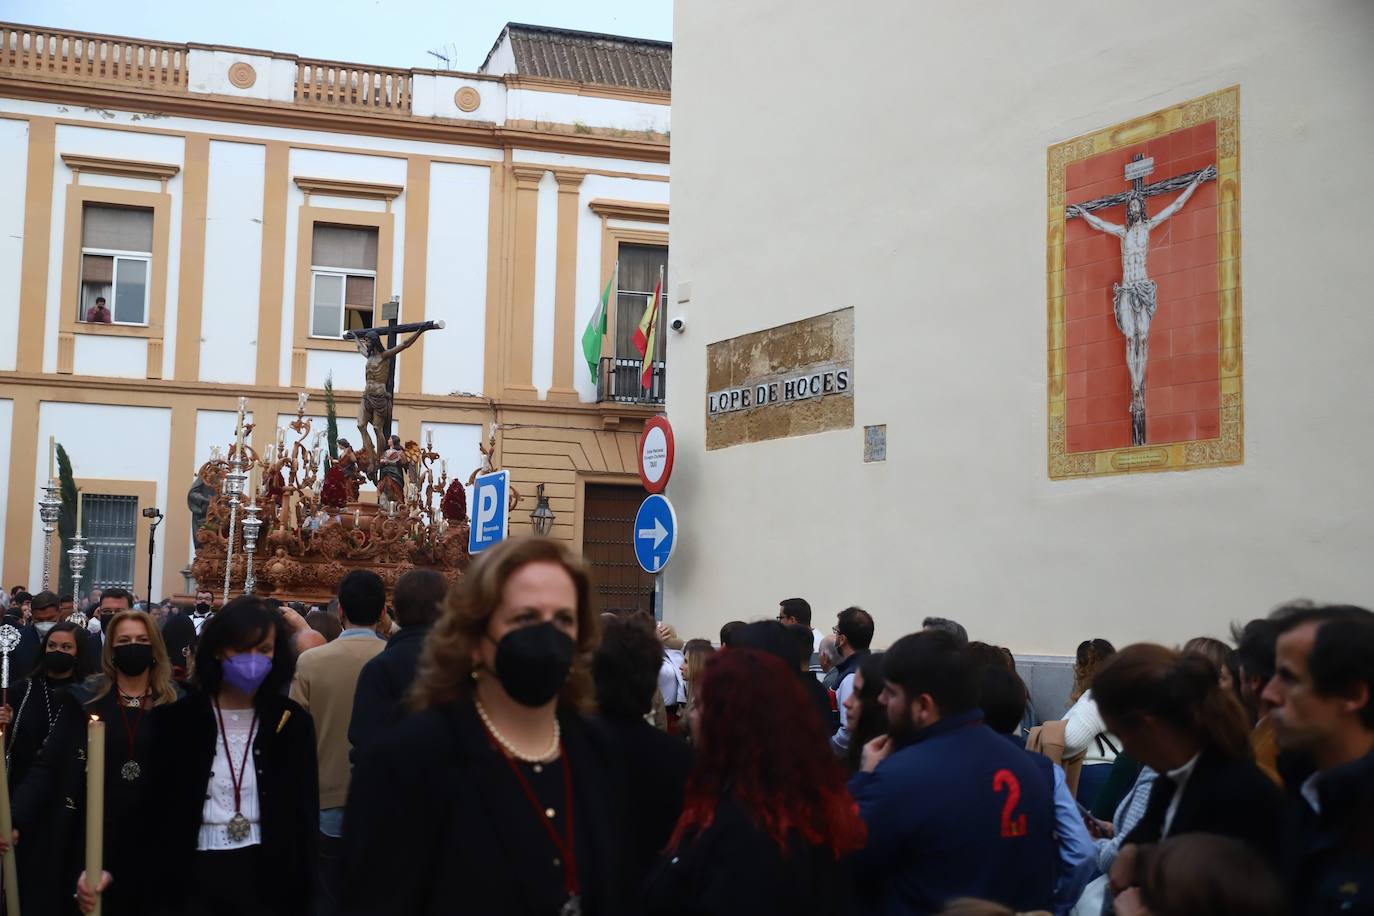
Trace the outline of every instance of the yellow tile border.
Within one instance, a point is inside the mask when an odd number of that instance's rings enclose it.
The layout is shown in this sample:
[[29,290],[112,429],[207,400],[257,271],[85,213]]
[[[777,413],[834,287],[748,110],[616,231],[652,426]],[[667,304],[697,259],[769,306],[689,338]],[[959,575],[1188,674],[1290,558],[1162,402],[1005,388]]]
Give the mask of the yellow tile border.
[[[1047,409],[1048,475],[1053,480],[1242,464],[1244,459],[1241,312],[1241,272],[1239,138],[1239,85],[1231,87],[1049,147],[1047,157]],[[1068,164],[1211,120],[1217,121],[1217,180],[1220,419],[1220,436],[1211,439],[1070,453],[1066,450],[1066,344],[1064,291],[1065,175]]]

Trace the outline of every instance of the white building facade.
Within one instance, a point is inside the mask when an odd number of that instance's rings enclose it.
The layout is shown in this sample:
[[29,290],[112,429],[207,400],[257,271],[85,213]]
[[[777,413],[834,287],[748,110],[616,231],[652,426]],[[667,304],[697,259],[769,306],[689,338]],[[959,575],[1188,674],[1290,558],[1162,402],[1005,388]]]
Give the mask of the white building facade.
[[[685,636],[713,635],[724,621],[774,615],[780,598],[806,596],[824,633],[848,604],[872,611],[880,646],[918,628],[927,614],[959,619],[973,636],[1027,654],[1070,655],[1083,638],[1178,643],[1197,634],[1217,636],[1293,597],[1374,603],[1374,491],[1368,473],[1374,410],[1368,343],[1374,336],[1366,160],[1374,142],[1374,10],[1367,2],[1126,5],[1076,2],[1032,9],[1008,1],[954,8],[886,2],[846,16],[816,1],[742,6],[706,0],[676,7],[673,308],[687,326],[669,339],[668,415],[677,433],[676,469],[669,490],[684,532],[665,578],[667,616]],[[1133,187],[1121,170],[1139,155],[1150,216],[1159,216],[1199,170],[1197,195],[1150,235],[1149,274],[1158,289],[1146,387],[1149,438],[1133,443],[1126,337],[1113,319],[1112,287],[1123,283],[1119,241],[1090,229],[1071,206]],[[851,387],[804,404],[770,403],[713,414],[716,392],[822,367],[824,353],[765,354],[796,322],[852,308],[852,339],[833,342],[852,370]],[[719,347],[752,348],[731,377]],[[1180,180],[1167,194],[1149,182]]]

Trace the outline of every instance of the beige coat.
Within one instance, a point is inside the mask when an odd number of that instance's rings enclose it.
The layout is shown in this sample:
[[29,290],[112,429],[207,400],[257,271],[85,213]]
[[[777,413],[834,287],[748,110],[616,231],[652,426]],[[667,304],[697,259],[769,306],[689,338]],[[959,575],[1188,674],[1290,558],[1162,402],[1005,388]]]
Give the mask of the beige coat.
[[1084,755],[1080,753],[1066,761],[1064,757],[1066,721],[1062,720],[1053,720],[1031,728],[1027,736],[1026,749],[1046,756],[1053,762],[1060,765],[1065,771],[1065,781],[1071,795],[1076,795]]
[[362,666],[385,648],[386,642],[367,631],[369,635],[341,637],[325,645],[304,651],[298,659],[296,674],[289,695],[310,713],[314,721],[319,771],[320,807],[324,809],[343,806],[346,800],[351,773],[348,734],[357,682]]

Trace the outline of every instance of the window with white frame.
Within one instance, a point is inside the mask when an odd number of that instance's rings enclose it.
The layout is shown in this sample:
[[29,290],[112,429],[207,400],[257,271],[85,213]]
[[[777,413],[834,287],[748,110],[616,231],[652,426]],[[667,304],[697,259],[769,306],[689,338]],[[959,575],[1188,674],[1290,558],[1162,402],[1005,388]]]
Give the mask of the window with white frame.
[[83,207],[81,277],[77,319],[81,322],[132,325],[148,325],[148,294],[151,274],[153,215],[152,209],[123,207],[88,203]]
[[378,251],[378,230],[374,228],[315,224],[313,232],[312,247],[311,336],[337,338],[346,332],[372,328],[376,296],[376,275]]

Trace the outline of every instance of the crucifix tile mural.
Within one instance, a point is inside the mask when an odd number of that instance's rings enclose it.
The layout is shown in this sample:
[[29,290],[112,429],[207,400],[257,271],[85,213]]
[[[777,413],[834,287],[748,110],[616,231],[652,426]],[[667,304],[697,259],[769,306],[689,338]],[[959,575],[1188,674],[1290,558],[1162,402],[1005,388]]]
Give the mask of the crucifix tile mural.
[[1243,461],[1239,195],[1238,87],[1234,87],[1052,146],[1048,156],[1048,415],[1049,475],[1054,479],[1238,464]]

